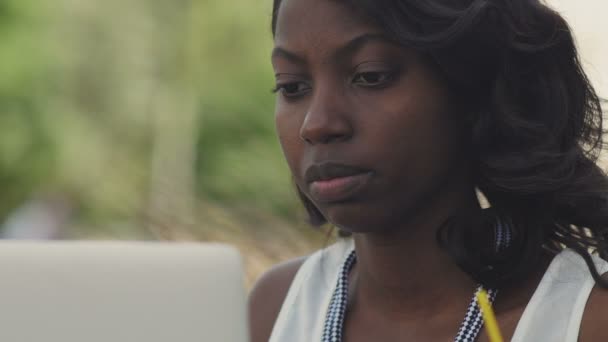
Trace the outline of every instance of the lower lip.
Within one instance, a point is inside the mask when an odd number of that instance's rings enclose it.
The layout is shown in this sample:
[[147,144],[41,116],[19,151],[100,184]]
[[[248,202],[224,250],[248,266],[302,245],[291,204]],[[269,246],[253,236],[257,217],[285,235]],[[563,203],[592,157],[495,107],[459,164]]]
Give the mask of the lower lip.
[[313,181],[310,186],[311,196],[317,201],[321,203],[327,203],[343,201],[353,196],[367,185],[372,175],[372,171],[366,173],[320,181]]

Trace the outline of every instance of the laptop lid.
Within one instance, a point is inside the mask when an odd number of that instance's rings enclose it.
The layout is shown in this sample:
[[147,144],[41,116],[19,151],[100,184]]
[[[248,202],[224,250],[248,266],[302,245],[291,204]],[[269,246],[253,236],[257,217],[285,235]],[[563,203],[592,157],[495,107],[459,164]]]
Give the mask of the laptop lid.
[[246,302],[240,256],[234,248],[221,245],[186,243],[88,242],[36,242],[0,241],[0,341],[27,342],[138,342],[196,342],[207,341],[242,342],[247,341]]

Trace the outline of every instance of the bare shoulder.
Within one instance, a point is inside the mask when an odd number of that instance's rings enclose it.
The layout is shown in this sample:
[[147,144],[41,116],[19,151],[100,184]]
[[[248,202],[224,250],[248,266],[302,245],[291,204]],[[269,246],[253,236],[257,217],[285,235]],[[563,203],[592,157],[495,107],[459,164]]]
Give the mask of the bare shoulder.
[[308,257],[301,257],[276,265],[262,275],[255,284],[249,296],[249,322],[251,334],[250,337],[251,342],[268,342],[271,332],[284,300],[291,284],[296,274],[307,258]]
[[[608,289],[602,288],[596,285],[589,296],[581,324],[579,339],[580,342],[593,342],[608,341],[608,326],[607,322],[608,312]],[[608,274],[605,274],[601,277],[608,282]]]

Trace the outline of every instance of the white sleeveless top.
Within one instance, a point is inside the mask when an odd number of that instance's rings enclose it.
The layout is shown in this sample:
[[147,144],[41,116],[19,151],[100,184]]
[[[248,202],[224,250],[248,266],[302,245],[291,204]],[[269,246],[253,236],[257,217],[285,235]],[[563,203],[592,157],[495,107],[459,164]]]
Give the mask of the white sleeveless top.
[[[587,300],[595,283],[583,259],[572,250],[564,250],[553,259],[527,306],[517,326],[511,342],[536,342],[541,341],[564,342],[577,342],[580,325]],[[269,342],[312,342],[321,341],[326,315],[330,300],[336,286],[340,268],[348,255],[353,249],[352,239],[346,239],[313,254],[305,261],[295,276],[276,321]],[[600,274],[608,272],[608,262],[593,256],[594,261]]]

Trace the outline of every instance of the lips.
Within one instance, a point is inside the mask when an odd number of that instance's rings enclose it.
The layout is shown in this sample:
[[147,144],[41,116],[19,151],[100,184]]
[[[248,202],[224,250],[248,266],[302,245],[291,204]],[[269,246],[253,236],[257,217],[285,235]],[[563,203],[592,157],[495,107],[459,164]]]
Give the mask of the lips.
[[333,163],[314,164],[305,171],[305,179],[309,186],[310,194],[314,200],[320,203],[329,203],[343,201],[347,200],[355,195],[367,185],[373,174],[371,170],[343,164]]

